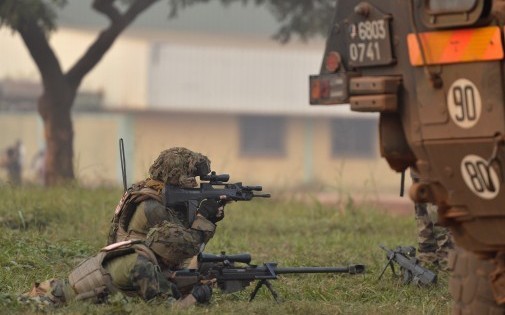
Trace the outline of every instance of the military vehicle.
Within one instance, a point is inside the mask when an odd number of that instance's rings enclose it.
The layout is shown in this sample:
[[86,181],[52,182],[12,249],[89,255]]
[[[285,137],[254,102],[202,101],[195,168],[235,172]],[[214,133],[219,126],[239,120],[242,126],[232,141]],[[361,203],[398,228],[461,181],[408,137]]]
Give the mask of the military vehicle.
[[450,286],[454,301],[453,313],[504,313],[505,293],[505,188],[505,182],[504,41],[503,14],[499,7],[504,2],[487,0],[338,0],[319,75],[310,76],[310,104],[316,105],[349,104],[354,112],[379,112],[380,152],[394,171],[403,172],[410,168],[419,174],[421,181],[411,186],[409,194],[414,202],[434,202],[438,206],[439,223],[450,228],[459,248],[451,261],[453,270]]

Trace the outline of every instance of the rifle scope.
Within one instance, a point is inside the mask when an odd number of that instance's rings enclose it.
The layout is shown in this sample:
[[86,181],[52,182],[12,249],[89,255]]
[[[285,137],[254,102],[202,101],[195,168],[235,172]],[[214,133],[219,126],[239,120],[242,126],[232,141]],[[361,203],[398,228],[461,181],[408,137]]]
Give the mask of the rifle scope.
[[228,262],[232,263],[236,262],[248,264],[251,262],[251,255],[248,253],[244,253],[231,255],[227,255],[223,254],[219,255],[204,253],[200,253],[198,256],[198,261],[201,263],[213,262],[212,263],[228,261]]
[[204,181],[217,182],[228,182],[230,176],[228,175],[230,174],[216,174],[215,170],[210,173],[212,174],[202,175],[201,174],[200,179]]

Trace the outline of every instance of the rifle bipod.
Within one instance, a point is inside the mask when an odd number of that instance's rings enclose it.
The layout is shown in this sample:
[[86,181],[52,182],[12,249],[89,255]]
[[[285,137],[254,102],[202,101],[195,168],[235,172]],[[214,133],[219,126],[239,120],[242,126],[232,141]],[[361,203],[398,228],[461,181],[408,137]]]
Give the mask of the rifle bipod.
[[384,267],[377,280],[379,281],[382,277],[388,267],[388,265],[391,269],[394,276],[396,276],[397,275],[395,271],[394,265],[393,263],[394,255],[390,257]]
[[270,282],[266,279],[262,279],[256,284],[255,288],[251,294],[249,301],[250,302],[254,299],[257,293],[262,286],[265,285],[271,293],[274,299],[277,303],[280,303],[278,296],[278,295],[273,288]]

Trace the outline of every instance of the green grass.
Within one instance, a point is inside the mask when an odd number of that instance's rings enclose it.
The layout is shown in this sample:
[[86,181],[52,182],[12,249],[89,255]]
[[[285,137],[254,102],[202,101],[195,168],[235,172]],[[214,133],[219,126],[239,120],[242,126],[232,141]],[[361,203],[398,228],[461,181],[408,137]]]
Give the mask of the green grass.
[[[413,217],[391,217],[371,208],[358,208],[350,201],[342,208],[321,205],[315,201],[307,204],[272,199],[228,204],[225,219],[219,223],[216,234],[207,247],[207,252],[251,253],[255,264],[274,261],[281,266],[342,266],[353,263],[362,263],[368,267],[365,275],[286,275],[271,283],[282,298],[282,303],[276,303],[265,288],[261,289],[254,301],[249,304],[248,299],[254,285],[237,294],[222,294],[215,289],[211,305],[175,312],[183,314],[200,313],[215,314],[449,314],[450,298],[447,288],[448,274],[439,273],[439,284],[431,288],[422,288],[411,285],[405,286],[387,270],[380,282],[377,278],[385,263],[385,253],[377,246],[382,243],[389,247],[415,244],[416,230]],[[3,186],[0,190],[0,284],[0,313],[35,313],[35,308],[17,304],[15,295],[29,290],[33,282],[55,277],[65,277],[80,260],[97,252],[105,243],[109,222],[121,192],[117,190],[97,189],[92,190],[74,187],[47,190],[33,187],[15,189]],[[166,306],[149,304],[138,299],[128,300],[115,296],[107,306],[75,302],[56,310],[42,310],[42,312],[65,314],[145,314],[166,312]]]

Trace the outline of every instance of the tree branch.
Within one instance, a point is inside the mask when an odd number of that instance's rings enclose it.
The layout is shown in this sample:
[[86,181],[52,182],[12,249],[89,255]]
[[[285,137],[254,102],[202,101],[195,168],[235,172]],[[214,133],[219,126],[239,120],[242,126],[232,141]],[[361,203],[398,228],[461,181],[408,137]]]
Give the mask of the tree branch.
[[45,35],[41,27],[37,24],[35,20],[27,19],[21,23],[20,22],[21,27],[19,27],[18,31],[22,38],[36,65],[40,72],[42,78],[42,82],[46,90],[53,91],[58,88],[64,77],[60,64]]
[[[146,9],[159,0],[135,0],[123,15],[114,20],[111,19],[111,23],[109,27],[100,33],[96,40],[88,49],[85,53],[68,72],[66,76],[70,84],[76,88],[79,86],[83,78],[102,58],[112,45],[121,32],[134,21],[136,17]],[[107,0],[97,1],[100,2],[111,2]]]
[[121,16],[119,12],[115,6],[114,8],[114,4],[115,0],[94,0],[92,6],[95,10],[102,13],[108,17],[112,22],[116,22]]

